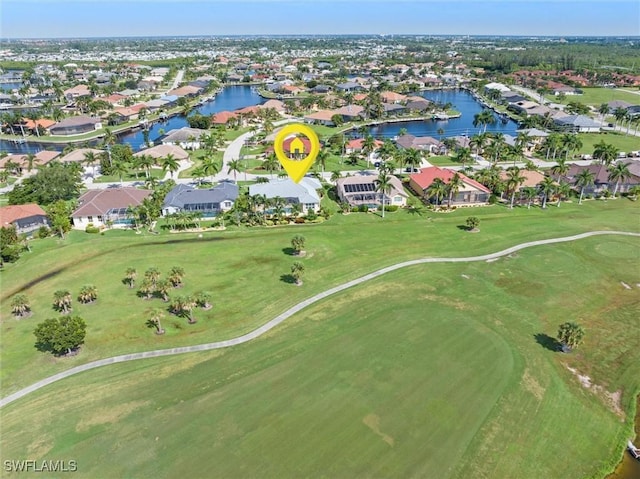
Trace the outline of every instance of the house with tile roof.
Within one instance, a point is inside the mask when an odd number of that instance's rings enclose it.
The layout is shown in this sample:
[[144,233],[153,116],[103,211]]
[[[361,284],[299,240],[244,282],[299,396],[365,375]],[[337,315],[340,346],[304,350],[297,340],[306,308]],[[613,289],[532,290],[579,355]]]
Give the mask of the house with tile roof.
[[189,153],[179,146],[171,144],[162,144],[141,150],[133,154],[134,157],[149,156],[157,160],[162,158],[166,158],[168,155],[172,155],[176,160],[189,160]]
[[[428,190],[437,177],[448,185],[453,177],[457,174],[461,181],[461,185],[457,193],[453,196],[451,206],[474,206],[487,204],[491,193],[488,188],[460,172],[454,170],[435,167],[422,168],[418,173],[410,175],[409,187],[424,199],[432,203],[436,202],[435,198],[429,198]],[[449,196],[445,195],[445,201]]]
[[144,199],[151,195],[152,191],[130,187],[121,187],[119,188],[109,188],[102,190],[90,190],[84,193],[78,200],[78,207],[71,215],[73,228],[83,230],[91,223],[96,227],[106,226],[109,222],[113,227],[125,228],[131,227],[133,223],[128,212],[132,208],[140,205]]
[[17,234],[23,234],[30,236],[41,227],[50,227],[50,223],[46,212],[41,207],[36,204],[26,204],[24,205],[12,205],[0,207],[0,227],[8,227],[15,226]]
[[49,128],[51,135],[72,135],[81,134],[97,130],[102,128],[102,120],[97,117],[92,117],[84,115],[67,117]]

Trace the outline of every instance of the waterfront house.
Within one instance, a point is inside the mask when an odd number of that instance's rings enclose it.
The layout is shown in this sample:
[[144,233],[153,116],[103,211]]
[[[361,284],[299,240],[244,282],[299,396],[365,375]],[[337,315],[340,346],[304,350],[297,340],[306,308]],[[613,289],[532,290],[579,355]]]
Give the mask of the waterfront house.
[[121,228],[131,227],[133,223],[130,213],[130,209],[139,206],[153,191],[128,187],[120,187],[118,188],[109,188],[102,190],[90,190],[84,193],[78,200],[78,207],[71,215],[74,229],[84,230],[90,224],[96,227],[110,225]]
[[207,130],[187,127],[183,127],[183,128],[171,130],[167,134],[160,138],[160,142],[166,145],[170,144],[177,145],[188,150],[200,149],[200,143],[199,139],[201,135],[206,134]]
[[[382,205],[383,192],[377,191],[377,176],[372,174],[364,174],[340,178],[336,182],[338,196],[342,202],[347,202],[350,206],[357,207],[365,204],[369,209],[376,209]],[[394,176],[389,176],[389,180],[391,187],[389,191],[384,193],[384,199],[385,205],[406,206],[408,195],[404,189],[400,180]]]
[[102,128],[102,120],[97,117],[91,117],[84,115],[79,115],[66,118],[57,123],[50,128],[51,135],[74,135],[81,134],[97,130]]
[[396,145],[402,149],[409,149],[411,148],[423,151],[427,151],[430,153],[438,153],[442,145],[440,141],[430,136],[418,137],[411,134],[406,134],[398,137],[396,140]]
[[311,211],[318,212],[320,208],[320,198],[316,190],[321,188],[320,182],[314,178],[304,177],[298,184],[288,178],[284,179],[274,179],[267,183],[260,183],[249,186],[249,196],[262,195],[268,199],[281,198],[285,201],[284,209],[288,212],[293,204],[300,204],[302,208],[302,213],[305,214]]
[[344,121],[356,121],[365,117],[365,108],[359,105],[350,104],[337,109],[333,111],[333,115],[337,114],[342,116]]
[[68,101],[71,101],[81,97],[89,96],[93,95],[87,85],[81,84],[65,90],[64,89],[63,93],[65,97]]
[[50,223],[46,213],[41,207],[36,204],[25,204],[23,205],[13,205],[0,207],[0,226],[5,228],[14,226],[18,234],[23,234],[30,236],[41,227],[50,227]]
[[167,195],[162,206],[162,214],[165,216],[183,211],[200,213],[205,217],[215,216],[220,213],[230,210],[233,206],[238,196],[238,186],[230,182],[223,182],[210,189],[199,189],[189,185],[183,184],[176,185]]
[[335,112],[328,110],[321,110],[304,116],[304,122],[311,124],[318,124],[328,126],[334,126],[335,124],[332,119]]
[[[411,189],[426,200],[432,203],[436,202],[436,198],[429,198],[429,188],[436,178],[441,179],[445,184],[449,183],[457,172],[461,181],[461,185],[457,193],[453,195],[451,206],[474,206],[487,204],[491,193],[489,189],[483,185],[461,173],[450,169],[435,167],[422,168],[418,173],[410,175],[410,180],[409,185]],[[446,203],[448,199],[448,193],[441,201]]]
[[100,158],[104,151],[102,150],[91,148],[81,148],[73,150],[59,159],[60,162],[65,163],[74,163],[83,164],[86,160],[86,153],[92,153],[96,159],[96,165],[100,164]]
[[[362,151],[363,147],[364,139],[360,138],[351,140],[346,144],[345,149],[345,154],[349,155],[349,154]],[[380,140],[374,140],[374,151],[380,148],[384,143]]]

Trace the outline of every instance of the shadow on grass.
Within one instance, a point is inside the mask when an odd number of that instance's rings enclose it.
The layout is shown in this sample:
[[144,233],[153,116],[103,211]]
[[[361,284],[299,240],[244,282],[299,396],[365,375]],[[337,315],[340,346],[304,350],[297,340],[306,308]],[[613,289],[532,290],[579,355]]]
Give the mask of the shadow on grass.
[[295,284],[296,282],[295,278],[290,274],[282,274],[280,278],[281,281],[286,283],[289,284]]
[[457,228],[460,230],[465,231],[469,231],[472,229],[465,225],[457,225]]
[[286,247],[282,249],[282,252],[286,255],[290,256],[294,256],[295,250],[291,247]]
[[562,349],[561,345],[555,338],[551,337],[546,334],[542,333],[538,333],[533,336],[538,344],[547,349],[554,352],[560,352]]

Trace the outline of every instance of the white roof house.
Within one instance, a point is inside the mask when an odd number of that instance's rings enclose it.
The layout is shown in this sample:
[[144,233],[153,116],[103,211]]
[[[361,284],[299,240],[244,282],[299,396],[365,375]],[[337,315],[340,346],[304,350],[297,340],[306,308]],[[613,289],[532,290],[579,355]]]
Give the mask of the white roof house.
[[505,85],[501,83],[493,82],[491,82],[484,86],[485,90],[497,90],[501,92],[506,92],[510,91],[510,88]]
[[301,204],[303,213],[313,210],[317,212],[320,207],[320,198],[316,190],[322,187],[319,181],[313,178],[305,177],[299,183],[295,183],[290,178],[272,180],[267,183],[260,183],[249,186],[249,192],[250,196],[263,195],[268,199],[272,199],[278,197],[284,199],[287,207],[289,207],[293,204]]

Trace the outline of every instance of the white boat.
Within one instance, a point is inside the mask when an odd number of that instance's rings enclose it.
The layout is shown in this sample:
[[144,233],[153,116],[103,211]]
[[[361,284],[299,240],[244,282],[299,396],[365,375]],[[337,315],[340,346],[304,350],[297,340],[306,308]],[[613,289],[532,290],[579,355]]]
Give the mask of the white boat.
[[627,446],[627,448],[633,457],[640,460],[640,449],[639,449],[633,444],[631,440],[629,440]]

